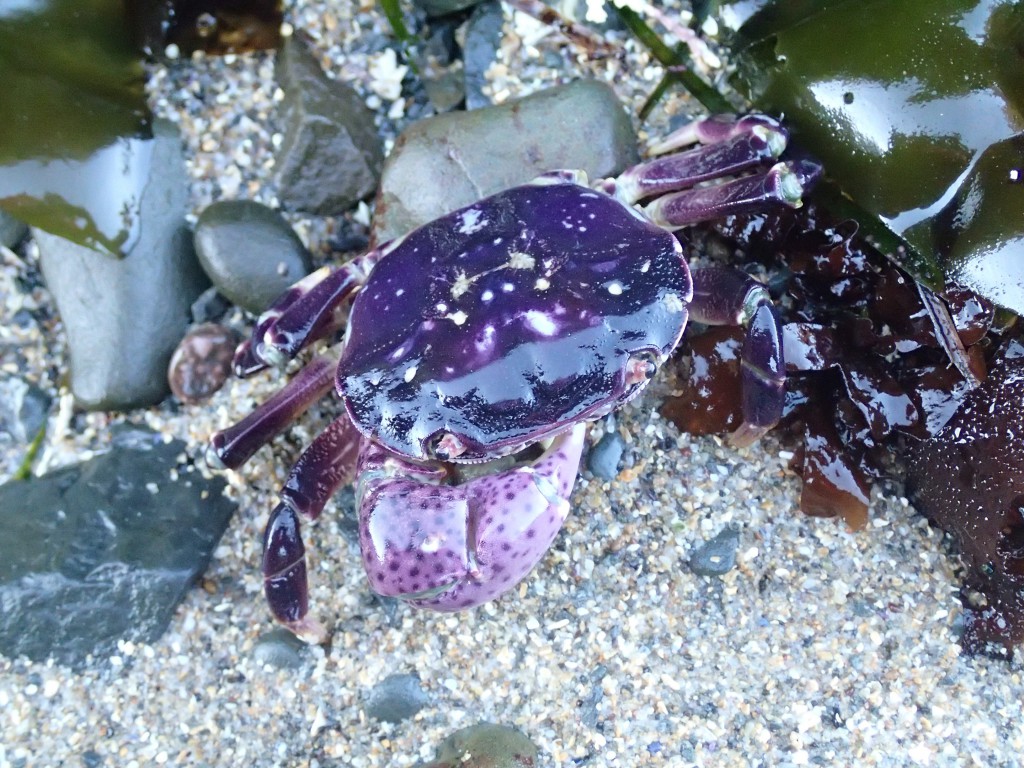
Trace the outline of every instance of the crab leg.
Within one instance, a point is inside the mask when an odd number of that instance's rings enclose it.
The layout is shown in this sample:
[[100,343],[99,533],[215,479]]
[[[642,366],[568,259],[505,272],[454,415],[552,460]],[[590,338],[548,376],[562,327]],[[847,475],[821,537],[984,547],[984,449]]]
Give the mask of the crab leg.
[[315,340],[326,337],[340,328],[346,315],[341,310],[341,304],[364,284],[369,273],[382,254],[382,250],[377,248],[335,269],[321,268],[295,283],[258,319],[250,339],[238,347],[234,361],[235,373],[240,376],[247,376],[270,365],[280,367]]
[[234,469],[240,466],[261,447],[286,428],[299,416],[331,389],[333,385],[336,360],[327,356],[320,356],[315,358],[280,390],[237,423],[214,434],[211,438],[207,453],[207,460],[212,466]]
[[739,131],[716,142],[697,147],[686,152],[659,157],[631,167],[614,180],[615,194],[620,200],[632,204],[642,199],[692,187],[701,182],[738,174],[768,163],[778,157],[786,147],[787,135],[780,125],[758,124],[750,130]]
[[367,574],[375,592],[400,597],[420,607],[443,611],[457,611],[487,602],[514,587],[542,559],[569,512],[568,498],[574,483],[584,443],[585,425],[579,424],[556,437],[546,451],[532,463],[493,475],[486,474],[458,485],[437,485],[393,476],[384,466],[394,458],[369,442],[364,444],[357,495],[359,502],[361,550]]
[[741,387],[744,421],[729,438],[735,446],[749,445],[771,429],[781,418],[785,400],[785,378],[781,322],[763,285],[739,270],[717,267],[693,269],[694,296],[689,308],[693,320],[709,325],[745,325],[747,329],[741,357]]

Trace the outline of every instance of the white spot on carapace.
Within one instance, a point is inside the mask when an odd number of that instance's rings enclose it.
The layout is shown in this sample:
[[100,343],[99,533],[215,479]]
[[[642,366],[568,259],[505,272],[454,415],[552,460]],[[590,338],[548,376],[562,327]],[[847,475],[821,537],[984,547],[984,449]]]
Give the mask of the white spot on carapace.
[[411,383],[415,377],[417,370],[417,366],[414,365],[409,367],[405,372],[404,379],[406,383]]
[[669,293],[664,296],[663,301],[666,308],[671,312],[676,313],[684,311],[685,306],[683,302],[677,294],[673,293]]
[[528,310],[525,314],[525,318],[528,325],[537,332],[545,336],[553,336],[557,331],[557,326],[546,313],[535,310]]
[[452,320],[458,327],[464,324],[468,318],[468,315],[464,312],[459,310],[449,315],[447,315],[448,319]]
[[443,313],[448,311],[448,306],[444,302],[440,302],[434,306],[437,311]]
[[511,282],[506,282],[502,284],[501,288],[503,292],[508,293],[512,292],[514,290],[514,286]]
[[623,284],[618,281],[612,281],[605,286],[608,292],[612,295],[617,296],[622,294],[624,290]]
[[404,288],[400,288],[395,291],[395,295],[396,297],[400,297],[404,294],[405,290]]
[[490,289],[486,289],[481,295],[481,302],[490,302],[494,297],[494,293]]
[[542,277],[537,279],[535,283],[535,288],[540,291],[547,290],[550,286],[550,282],[546,278]]
[[453,299],[457,299],[468,291],[472,285],[472,281],[465,272],[460,271],[452,285],[451,290],[451,295]]
[[499,237],[495,237],[493,241],[493,245],[499,245],[503,242],[503,238]]
[[651,261],[648,259],[642,264],[640,269],[641,273],[646,274],[650,270],[651,266]]
[[402,345],[392,352],[390,356],[393,360],[397,360],[401,358],[405,354],[406,350],[405,345]]
[[533,256],[527,253],[520,251],[511,251],[509,255],[507,266],[512,269],[533,269],[535,265],[535,260]]
[[462,212],[459,233],[468,235],[473,234],[479,231],[487,225],[488,221],[483,216],[483,212],[473,207]]
[[577,228],[579,232],[585,232],[587,231],[587,227],[582,225],[581,225]]

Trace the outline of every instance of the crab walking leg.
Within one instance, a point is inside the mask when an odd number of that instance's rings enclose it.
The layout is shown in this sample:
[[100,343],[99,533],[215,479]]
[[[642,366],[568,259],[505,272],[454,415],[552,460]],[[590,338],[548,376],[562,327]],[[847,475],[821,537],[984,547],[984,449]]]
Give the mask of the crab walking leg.
[[774,205],[800,206],[804,188],[799,174],[787,163],[777,163],[768,171],[717,184],[671,193],[657,198],[641,209],[656,224],[668,230],[674,230],[700,222],[736,214],[761,211]]
[[692,187],[701,182],[735,175],[767,164],[775,160],[786,147],[787,133],[777,124],[771,128],[759,126],[757,130],[742,131],[720,142],[697,147],[686,152],[659,157],[631,167],[615,179],[607,181],[605,186],[614,186],[614,194],[621,200],[630,204],[642,199]]
[[729,438],[735,446],[749,445],[771,429],[781,418],[785,400],[785,374],[781,322],[763,285],[739,270],[719,267],[693,269],[694,296],[689,308],[693,320],[710,325],[745,325],[747,329],[741,357],[741,390],[744,421]]
[[284,625],[301,639],[313,645],[326,641],[327,631],[321,623],[308,615],[308,580],[304,544],[302,540],[298,516],[292,507],[282,500],[272,512],[264,533],[262,568],[265,594],[272,613],[277,621]]
[[233,364],[237,376],[247,376],[268,366],[282,366],[312,342],[330,335],[340,328],[347,314],[341,310],[342,303],[359,289],[382,254],[381,249],[374,249],[334,269],[323,267],[298,281],[288,289],[257,320],[251,338],[238,347]]
[[727,114],[713,115],[692,121],[662,138],[650,146],[649,153],[653,155],[668,153],[693,144],[713,144],[723,142],[744,134],[760,134],[766,136],[775,133],[787,134],[778,120],[769,116],[757,113],[739,117]]
[[207,460],[211,466],[234,469],[240,466],[260,448],[281,432],[332,388],[337,360],[328,356],[318,356],[305,366],[280,390],[237,423],[212,435],[207,452]]
[[362,437],[347,414],[343,413],[313,440],[294,465],[280,493],[281,500],[307,519],[316,519],[321,513],[327,502],[342,485],[349,482],[355,477],[357,460]]
[[440,611],[456,611],[480,605],[515,587],[544,556],[569,512],[568,498],[574,483],[584,443],[585,424],[579,424],[556,437],[542,456],[533,462],[499,474],[481,476],[457,486],[425,484],[391,476],[381,465],[390,460],[376,447],[366,443],[357,492],[360,520],[360,541],[364,565],[373,588],[381,594],[402,597],[415,605]]

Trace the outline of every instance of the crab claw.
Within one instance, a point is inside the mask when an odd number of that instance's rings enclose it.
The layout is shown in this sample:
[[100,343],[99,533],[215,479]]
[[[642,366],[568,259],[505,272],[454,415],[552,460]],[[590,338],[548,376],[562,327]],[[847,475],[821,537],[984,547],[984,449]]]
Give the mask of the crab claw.
[[456,611],[482,604],[513,588],[542,559],[569,512],[568,498],[574,483],[584,443],[585,425],[579,424],[557,437],[537,460],[497,474],[480,476],[459,485],[442,485],[397,476],[389,467],[396,460],[369,442],[364,449],[357,496],[360,513],[360,540],[364,565],[373,588],[380,594],[401,597],[416,605],[440,611]]

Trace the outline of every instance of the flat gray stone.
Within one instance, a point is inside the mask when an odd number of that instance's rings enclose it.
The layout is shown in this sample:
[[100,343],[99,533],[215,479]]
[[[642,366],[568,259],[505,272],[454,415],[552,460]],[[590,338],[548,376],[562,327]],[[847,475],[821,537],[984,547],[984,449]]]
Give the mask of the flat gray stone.
[[414,123],[400,135],[386,163],[379,190],[374,224],[377,241],[383,242],[488,195],[529,181],[545,171],[582,168],[592,180],[616,174],[638,160],[635,132],[629,118],[610,88],[602,83],[584,80],[542,91],[520,100],[499,106],[439,115]]
[[0,619],[0,651],[11,658],[23,654],[35,660],[51,657],[63,664],[80,665],[90,654],[97,657],[116,653],[118,640],[152,643],[163,633],[178,603],[205,568],[236,506],[221,494],[226,484],[220,477],[208,480],[178,463],[185,446],[180,440],[166,443],[155,433],[134,431],[120,436],[111,452],[40,477],[0,485]]
[[395,674],[387,677],[380,682],[369,692],[364,705],[364,710],[367,716],[380,721],[396,723],[411,717],[429,703],[429,696],[422,688],[418,676],[411,674]]

